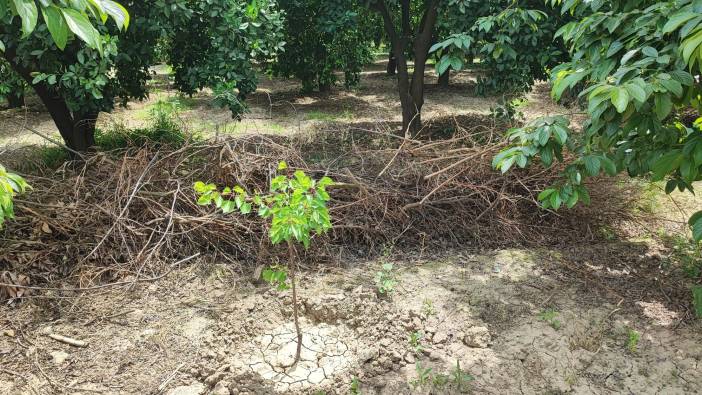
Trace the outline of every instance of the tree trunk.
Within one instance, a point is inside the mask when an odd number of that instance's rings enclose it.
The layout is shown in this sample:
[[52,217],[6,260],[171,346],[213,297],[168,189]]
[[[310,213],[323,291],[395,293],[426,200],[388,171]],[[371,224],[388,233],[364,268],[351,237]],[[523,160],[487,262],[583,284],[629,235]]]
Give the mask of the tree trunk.
[[24,106],[25,102],[25,98],[24,94],[18,96],[12,93],[10,93],[10,95],[6,97],[6,98],[8,102],[9,108],[19,108]]
[[[401,31],[396,28],[393,18],[384,1],[379,1],[372,3],[372,7],[382,16],[386,32],[392,44],[392,53],[396,58],[398,87],[402,110],[403,128],[402,132],[407,136],[414,136],[422,128],[421,111],[424,101],[424,75],[428,53],[431,44],[438,11],[438,0],[429,0],[425,2],[425,10],[421,20],[413,33],[411,29],[411,1],[403,0],[399,3],[402,9]],[[413,36],[414,38],[411,48],[414,59],[414,71],[410,82],[406,53]]]
[[444,73],[439,76],[438,81],[438,85],[442,87],[448,87],[450,83],[450,68],[444,72]]
[[396,75],[397,67],[397,60],[392,50],[391,50],[389,54],[386,71],[388,76],[392,76]]
[[30,71],[16,61],[16,54],[9,49],[4,52],[0,52],[5,58],[14,70],[32,87],[47,109],[65,143],[69,148],[79,152],[84,152],[94,145],[95,124],[98,113],[75,114],[75,118],[64,99],[44,83],[32,84],[33,78]]

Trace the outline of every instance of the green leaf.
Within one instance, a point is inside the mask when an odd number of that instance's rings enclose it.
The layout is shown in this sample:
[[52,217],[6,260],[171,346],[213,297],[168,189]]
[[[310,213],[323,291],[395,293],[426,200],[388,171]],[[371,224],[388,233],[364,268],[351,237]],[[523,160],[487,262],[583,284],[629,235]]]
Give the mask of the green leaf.
[[130,22],[130,16],[127,10],[120,4],[114,1],[110,0],[102,0],[101,2],[105,12],[110,15],[117,25],[119,29],[128,29]]
[[68,27],[59,9],[53,5],[42,9],[42,14],[48,29],[54,41],[59,49],[63,50],[66,45],[68,37]]
[[666,80],[660,80],[661,85],[665,87],[669,92],[673,93],[676,97],[680,97],[683,93],[683,89],[681,83],[673,79],[670,79]]
[[684,157],[680,151],[681,150],[674,150],[662,156],[657,160],[654,163],[651,168],[652,168],[654,174],[653,177],[654,181],[662,180],[665,176],[670,173],[674,170],[678,168],[684,159]]
[[666,34],[672,32],[691,19],[697,16],[697,14],[692,12],[682,12],[673,15],[664,26],[661,32]]
[[555,191],[555,189],[550,188],[543,191],[539,194],[537,198],[539,201],[543,201],[550,197],[550,195],[557,191]]
[[670,94],[657,94],[654,98],[654,109],[657,116],[659,120],[664,120],[670,113],[672,111],[673,105]]
[[600,161],[604,170],[608,175],[613,176],[617,174],[617,169],[616,164],[612,160],[605,156],[601,156],[603,157],[600,157]]
[[62,8],[61,11],[70,30],[84,41],[89,46],[101,52],[102,48],[101,40],[99,32],[94,27],[85,15],[73,9],[67,8]]
[[24,37],[28,36],[35,28],[37,23],[38,17],[38,11],[34,0],[13,0],[17,13],[20,17],[22,24],[22,29]]
[[277,168],[278,171],[286,170],[288,167],[287,163],[284,161],[280,161]]
[[613,90],[612,94],[611,101],[619,113],[625,112],[628,106],[630,98],[628,91],[625,87],[617,87],[617,89]]
[[633,84],[628,84],[627,83],[626,88],[631,97],[632,97],[641,104],[647,100],[647,95],[644,89],[637,85],[632,83]]
[[600,158],[596,156],[592,155],[588,155],[590,156],[585,156],[583,159],[585,167],[589,175],[594,176],[598,175],[600,171]]
[[655,58],[659,57],[658,56],[658,52],[655,48],[648,46],[647,46],[642,49],[642,53],[647,56]]

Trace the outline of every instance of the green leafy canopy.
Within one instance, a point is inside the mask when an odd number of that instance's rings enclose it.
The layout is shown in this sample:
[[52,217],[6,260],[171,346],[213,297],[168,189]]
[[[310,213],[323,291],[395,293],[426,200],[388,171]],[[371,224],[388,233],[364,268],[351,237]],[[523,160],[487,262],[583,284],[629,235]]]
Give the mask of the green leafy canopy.
[[[556,34],[569,46],[571,60],[554,68],[551,74],[553,99],[560,100],[567,91],[577,93],[584,104],[588,117],[580,133],[574,133],[569,126],[570,121],[564,117],[538,119],[521,128],[508,132],[512,144],[495,158],[493,165],[504,172],[517,165],[523,167],[535,157],[540,157],[543,165],[549,166],[554,158],[562,160],[561,150],[568,149],[576,158],[565,167],[563,182],[544,191],[538,196],[544,207],[558,209],[562,204],[571,207],[579,201],[590,202],[583,183],[586,178],[604,173],[611,175],[625,171],[631,176],[644,176],[656,181],[666,181],[666,193],[676,190],[694,192],[693,183],[702,179],[702,121],[688,122],[683,115],[690,109],[698,113],[702,110],[700,85],[693,76],[702,70],[702,3],[698,0],[671,0],[667,1],[625,0],[614,1],[548,0],[552,6],[560,6],[562,12],[573,16],[576,20],[561,27]],[[695,240],[702,240],[702,214],[698,213],[689,220]]]

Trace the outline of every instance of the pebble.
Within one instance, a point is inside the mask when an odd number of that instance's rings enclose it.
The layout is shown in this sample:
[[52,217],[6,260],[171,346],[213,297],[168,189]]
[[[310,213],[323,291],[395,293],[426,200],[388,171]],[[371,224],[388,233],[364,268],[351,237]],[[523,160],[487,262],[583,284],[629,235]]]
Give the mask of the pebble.
[[55,365],[60,365],[64,363],[70,356],[68,353],[61,351],[54,351],[50,353],[50,354]]
[[470,347],[477,348],[487,348],[491,339],[489,331],[486,327],[476,326],[477,327],[472,327],[465,330],[465,335],[463,339],[464,343],[465,344]]
[[214,387],[211,393],[211,395],[231,395],[231,392],[228,387],[228,383],[224,381],[219,381]]

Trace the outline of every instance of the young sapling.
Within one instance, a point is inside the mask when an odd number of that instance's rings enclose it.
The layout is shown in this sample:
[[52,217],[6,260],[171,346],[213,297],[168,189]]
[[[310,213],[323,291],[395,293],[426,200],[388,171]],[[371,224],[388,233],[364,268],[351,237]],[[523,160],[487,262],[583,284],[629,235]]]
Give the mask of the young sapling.
[[292,293],[293,315],[297,336],[297,347],[294,361],[291,366],[295,365],[300,359],[302,343],[302,334],[299,323],[299,310],[295,277],[296,269],[296,257],[295,242],[301,243],[305,249],[310,246],[312,233],[321,234],[331,228],[330,216],[326,204],[330,197],[325,189],[334,183],[328,176],[315,180],[306,175],[302,170],[290,171],[285,161],[278,164],[278,172],[287,172],[283,175],[278,175],[271,180],[269,193],[264,195],[257,193],[250,196],[241,186],[225,187],[221,192],[215,184],[206,184],[200,181],[195,183],[194,188],[199,197],[197,202],[200,206],[213,204],[225,214],[238,211],[242,214],[250,214],[256,206],[259,217],[270,219],[269,237],[273,245],[286,242],[288,258],[287,266],[274,266],[263,271],[262,278],[280,290],[288,290],[287,279],[289,273]]

